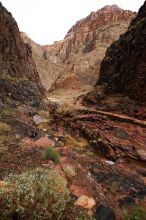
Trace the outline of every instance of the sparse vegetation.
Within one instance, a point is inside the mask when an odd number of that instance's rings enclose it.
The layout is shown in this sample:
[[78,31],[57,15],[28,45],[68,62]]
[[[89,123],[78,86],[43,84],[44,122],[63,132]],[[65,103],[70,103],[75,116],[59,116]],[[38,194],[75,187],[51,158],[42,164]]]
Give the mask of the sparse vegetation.
[[49,148],[44,148],[44,150],[42,152],[42,156],[44,160],[51,160],[57,163],[61,162],[60,161],[60,155],[56,150],[51,147],[47,147]]
[[68,107],[66,103],[59,105],[57,109],[57,113],[62,114],[64,114],[68,112],[69,111]]
[[38,113],[41,117],[47,120],[51,119],[50,118],[50,116],[49,112],[42,110],[41,109]]
[[0,79],[3,79],[12,81],[16,82],[14,81],[19,80],[15,77],[10,76],[12,75],[6,74],[2,74],[4,75],[1,75]]
[[3,142],[4,142],[4,138],[0,136],[0,154],[5,153],[6,149],[7,151],[7,146],[5,146]]
[[8,107],[9,105],[8,109],[9,108],[13,109],[13,112],[15,107],[16,109],[16,102],[11,98],[10,99],[11,96],[11,93],[8,94],[10,97],[8,97],[5,99],[5,103],[6,103]]
[[7,219],[14,214],[17,215],[18,219],[34,219],[38,220],[49,219],[60,219],[63,211],[66,207],[67,202],[69,198],[69,192],[66,185],[66,181],[62,178],[58,172],[54,170],[49,170],[41,168],[36,168],[36,169],[25,172],[19,175],[11,175],[5,179],[6,184],[0,188],[0,202],[1,200],[0,212],[2,215],[3,219]]
[[74,220],[95,220],[95,218],[94,217],[87,214],[88,213],[80,212],[79,216]]
[[5,123],[1,122],[0,123],[0,135],[3,135],[8,134],[11,130],[11,126]]
[[7,138],[8,140],[8,136],[6,139],[6,135],[10,133],[11,131],[11,126],[5,123],[1,122],[0,123],[0,154],[5,152],[7,150],[7,146],[5,146],[5,143],[4,143]]
[[146,210],[143,209],[145,208],[139,207],[135,208],[136,209],[132,212],[134,213],[128,214],[127,212],[124,214],[125,220],[146,220]]
[[16,113],[16,108],[14,108],[11,106],[6,105],[8,106],[4,108],[5,109],[0,110],[0,114],[3,116],[15,115]]
[[19,140],[18,145],[22,150],[27,148],[29,145],[25,143],[21,140]]
[[119,188],[119,183],[115,181],[114,180],[111,184],[111,190],[114,194]]
[[88,147],[88,142],[83,138],[79,138],[78,142],[76,139],[69,135],[66,135],[64,139],[65,145],[70,147],[73,148],[79,149],[77,148],[81,149],[79,148],[84,148]]
[[146,21],[146,18],[145,17],[143,18],[135,24],[135,28],[142,28],[144,25]]
[[75,168],[74,167],[70,165],[67,165],[63,167],[63,169],[65,173],[66,177],[70,178],[75,176],[76,175]]
[[12,76],[8,74],[3,74],[0,78],[1,79],[3,79],[11,81],[15,83],[21,81],[27,80],[28,79],[24,76],[23,78],[19,77],[20,78]]

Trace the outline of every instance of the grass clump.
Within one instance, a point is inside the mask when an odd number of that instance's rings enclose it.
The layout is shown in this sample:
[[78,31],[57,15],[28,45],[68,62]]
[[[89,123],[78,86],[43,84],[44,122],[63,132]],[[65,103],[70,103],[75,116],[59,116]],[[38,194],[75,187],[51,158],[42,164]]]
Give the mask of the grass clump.
[[54,149],[51,147],[46,147],[48,148],[44,148],[44,150],[42,152],[42,158],[45,160],[51,160],[55,162],[55,163],[59,163],[60,161],[60,156],[59,152],[58,152]]
[[11,126],[5,123],[1,122],[0,123],[0,135],[4,135],[10,133],[11,131]]
[[19,175],[11,175],[5,179],[6,185],[0,189],[0,202],[1,200],[0,212],[2,215],[3,219],[8,219],[8,217],[12,217],[13,215],[17,216],[17,219],[39,220],[54,219],[60,219],[68,201],[69,197],[69,192],[66,183],[65,179],[63,179],[57,171],[50,169],[49,170],[42,168],[36,168],[36,169],[25,172]]
[[127,213],[124,215],[126,220],[146,220],[146,210],[143,209],[145,208],[139,207],[138,207],[134,209],[133,213],[129,214]]
[[69,135],[66,135],[64,138],[65,145],[71,147],[71,148],[82,149],[88,147],[88,142],[83,138],[79,138],[78,142],[76,139]]

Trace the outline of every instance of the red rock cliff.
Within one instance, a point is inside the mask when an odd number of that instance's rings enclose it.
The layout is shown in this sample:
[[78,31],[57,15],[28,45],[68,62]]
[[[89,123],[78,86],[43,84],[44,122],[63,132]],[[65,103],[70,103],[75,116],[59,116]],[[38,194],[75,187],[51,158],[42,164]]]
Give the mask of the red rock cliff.
[[[120,9],[117,5],[110,6],[106,6],[96,12],[93,12],[88,16],[86,18],[79,21],[73,26],[67,34],[64,40],[55,44],[56,45],[54,53],[54,57],[56,58],[57,62],[62,62],[64,65],[64,74],[59,77],[55,83],[56,90],[59,86],[64,85],[63,81],[66,81],[66,78],[69,78],[69,75],[74,75],[74,78],[78,79],[79,85],[93,85],[96,79],[98,81],[100,63],[104,56],[107,48],[112,43],[120,37],[118,36],[126,31],[130,21],[136,15],[133,12]],[[48,48],[50,54],[53,50],[53,47]]]
[[39,45],[35,45],[34,42],[30,42],[30,39],[22,34],[24,41],[31,45],[33,54],[40,77],[43,84],[47,89],[55,90],[61,88],[69,89],[70,88],[75,89],[85,85],[94,85],[96,80],[98,80],[99,74],[100,63],[104,56],[107,48],[114,41],[118,39],[120,34],[124,33],[126,31],[131,20],[135,15],[133,12],[120,9],[115,5],[110,6],[106,6],[96,12],[92,12],[89,16],[77,22],[70,30],[67,34],[64,40],[53,43],[55,44],[44,46],[41,50]]
[[78,46],[82,44],[88,44],[89,42],[90,41],[95,40],[96,35],[97,36],[100,27],[101,28],[105,26],[105,25],[109,25],[118,23],[122,22],[122,23],[126,22],[126,23],[130,22],[133,17],[134,17],[135,13],[130,12],[132,11],[123,10],[116,5],[108,6],[110,5],[106,6],[96,12],[93,12],[88,16],[86,18],[79,21],[71,28],[66,37],[66,38],[72,35],[74,35],[74,39],[72,43],[73,43],[72,47]]

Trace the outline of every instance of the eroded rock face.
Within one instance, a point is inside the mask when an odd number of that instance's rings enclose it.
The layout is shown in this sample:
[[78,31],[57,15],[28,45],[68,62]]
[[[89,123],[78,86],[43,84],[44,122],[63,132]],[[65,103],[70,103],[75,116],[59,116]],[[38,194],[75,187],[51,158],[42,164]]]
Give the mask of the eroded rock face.
[[40,82],[39,76],[34,62],[32,59],[32,55],[30,46],[24,43],[21,39],[18,27],[14,19],[10,13],[3,7],[0,2],[0,92],[0,96],[12,98],[21,102],[21,103],[36,102],[36,105],[40,105],[41,100],[44,96],[44,90]]
[[[54,90],[63,88],[67,89],[69,88],[73,89],[77,89],[85,85],[94,85],[96,80],[98,80],[99,74],[100,63],[104,56],[107,48],[112,42],[118,39],[120,34],[124,33],[126,31],[130,21],[135,16],[134,12],[122,10],[115,5],[112,6],[107,6],[101,9],[96,12],[92,12],[89,16],[77,22],[69,31],[64,39],[64,40],[56,42],[52,45],[47,45],[43,47],[42,46],[43,54],[39,47],[30,42],[30,40],[22,35],[23,39],[29,44],[31,45],[33,53],[39,74],[42,80],[43,85],[48,89]],[[36,53],[36,46],[37,48],[37,56]]]
[[58,76],[62,75],[63,73],[63,68],[61,64],[56,62],[54,57],[53,59],[51,55],[50,54],[49,58],[46,52],[46,49],[42,46],[38,44],[37,44],[33,41],[23,32],[22,31],[21,36],[22,40],[31,47],[32,51],[32,55],[36,65],[39,75],[41,82],[46,89],[49,90],[54,82],[57,80]]
[[87,85],[94,85],[96,80],[98,80],[100,63],[104,56],[106,49],[111,43],[117,39],[121,33],[125,32],[129,23],[135,14],[129,11],[125,11],[121,9],[114,5],[112,6],[107,6],[96,12],[92,12],[88,17],[79,21],[70,29],[65,38],[62,42],[55,43],[60,47],[57,50],[57,61],[64,63],[64,73],[57,80],[51,88],[56,90],[60,83],[67,78],[70,74],[74,74],[74,78],[77,77],[80,84],[80,86]]
[[146,1],[140,9],[138,15],[131,23],[126,33],[121,36],[120,39],[112,44],[107,51],[104,59],[101,65],[100,76],[100,84],[107,83],[108,87],[108,92],[116,93],[120,92],[125,94],[131,97],[136,100],[146,102],[146,45]]

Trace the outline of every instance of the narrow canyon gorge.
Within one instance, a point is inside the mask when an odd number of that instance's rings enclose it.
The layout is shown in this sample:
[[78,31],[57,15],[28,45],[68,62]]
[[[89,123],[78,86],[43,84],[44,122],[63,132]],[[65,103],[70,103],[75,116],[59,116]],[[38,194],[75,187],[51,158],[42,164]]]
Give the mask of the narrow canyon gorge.
[[0,3],[0,220],[109,220],[146,220],[146,55],[146,0],[138,13],[121,9],[116,5],[106,6],[78,21],[68,32],[63,40],[55,42],[51,45],[40,45],[36,43],[24,32],[20,32],[17,24],[11,13]]

